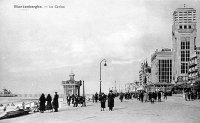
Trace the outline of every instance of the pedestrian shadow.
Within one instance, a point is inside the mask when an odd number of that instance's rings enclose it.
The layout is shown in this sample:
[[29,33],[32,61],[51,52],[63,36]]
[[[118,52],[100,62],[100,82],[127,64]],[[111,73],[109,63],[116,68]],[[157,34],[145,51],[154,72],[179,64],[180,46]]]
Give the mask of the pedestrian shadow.
[[115,108],[112,110],[120,110],[128,108],[126,107],[123,107],[119,108]]

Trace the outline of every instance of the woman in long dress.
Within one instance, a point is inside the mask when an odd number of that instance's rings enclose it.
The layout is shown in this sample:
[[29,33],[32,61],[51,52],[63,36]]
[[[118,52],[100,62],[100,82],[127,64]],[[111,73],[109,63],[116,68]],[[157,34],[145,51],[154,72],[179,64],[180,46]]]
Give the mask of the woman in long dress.
[[101,107],[101,111],[104,111],[106,100],[106,96],[103,92],[100,97]]
[[48,110],[53,111],[52,103],[50,102],[52,102],[52,98],[50,94],[48,94],[46,99],[47,103],[47,110],[50,111]]

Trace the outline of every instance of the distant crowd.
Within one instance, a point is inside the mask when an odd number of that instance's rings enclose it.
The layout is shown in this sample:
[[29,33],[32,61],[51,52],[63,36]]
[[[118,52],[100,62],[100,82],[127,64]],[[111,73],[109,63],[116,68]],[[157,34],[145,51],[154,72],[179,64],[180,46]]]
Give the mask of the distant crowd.
[[84,106],[85,104],[85,97],[83,96],[78,96],[77,94],[73,95],[75,94],[70,95],[72,96],[68,95],[66,101],[67,99],[67,103],[69,107],[71,103],[73,106],[74,107],[78,107],[79,105]]
[[183,91],[183,97],[185,100],[186,101],[192,101],[196,99],[200,99],[200,92],[198,91],[194,92],[190,90],[188,91]]

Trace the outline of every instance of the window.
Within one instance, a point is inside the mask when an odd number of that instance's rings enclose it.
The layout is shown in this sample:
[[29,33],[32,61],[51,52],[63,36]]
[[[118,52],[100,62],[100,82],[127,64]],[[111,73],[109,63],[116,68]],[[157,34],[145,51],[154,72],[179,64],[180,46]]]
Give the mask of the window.
[[189,29],[191,29],[191,25],[189,25]]
[[184,29],[187,29],[187,27],[188,26],[184,25]]
[[158,79],[159,77],[159,82],[171,82],[172,76],[172,70],[171,66],[172,68],[171,62],[172,64],[172,60],[159,60],[159,75]]
[[180,24],[179,29],[182,29],[182,25],[181,26]]

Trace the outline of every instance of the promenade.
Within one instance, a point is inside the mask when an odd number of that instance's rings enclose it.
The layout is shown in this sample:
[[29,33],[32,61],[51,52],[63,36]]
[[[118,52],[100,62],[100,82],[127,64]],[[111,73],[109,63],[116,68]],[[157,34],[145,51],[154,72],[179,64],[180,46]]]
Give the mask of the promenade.
[[108,108],[105,109],[105,111],[100,111],[100,103],[93,103],[91,102],[87,103],[87,107],[72,107],[64,106],[57,112],[53,112],[37,113],[31,114],[24,116],[8,119],[0,120],[0,123],[200,123],[200,100],[190,101],[186,101],[179,95],[172,95],[174,96],[169,96],[167,100],[162,100],[162,102],[156,102],[152,104],[149,102],[143,103],[135,99],[125,100],[122,102],[119,101],[117,97],[115,100],[115,104],[114,111],[108,111]]

